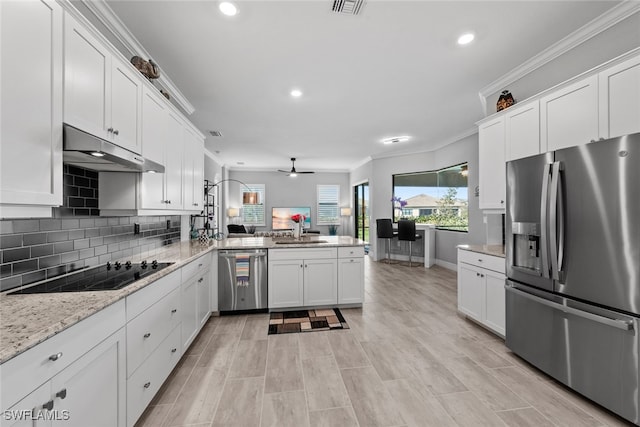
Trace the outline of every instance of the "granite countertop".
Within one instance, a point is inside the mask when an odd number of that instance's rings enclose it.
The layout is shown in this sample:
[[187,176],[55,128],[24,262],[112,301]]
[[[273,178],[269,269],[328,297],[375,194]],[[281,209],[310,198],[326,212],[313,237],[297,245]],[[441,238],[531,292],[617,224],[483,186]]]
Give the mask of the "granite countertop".
[[456,246],[460,249],[462,249],[494,256],[505,258],[505,249],[504,245],[472,245],[466,244]]
[[227,239],[219,241],[212,240],[207,247],[195,242],[180,242],[132,257],[130,260],[135,262],[152,258],[162,262],[173,262],[174,264],[119,290],[105,291],[7,295],[0,292],[0,364],[12,358],[110,305],[147,286],[162,277],[167,275],[208,252],[220,249],[279,248],[358,246],[364,246],[363,241],[347,236],[318,236],[310,238],[323,241],[327,243],[296,243],[278,244],[271,238],[249,238]]

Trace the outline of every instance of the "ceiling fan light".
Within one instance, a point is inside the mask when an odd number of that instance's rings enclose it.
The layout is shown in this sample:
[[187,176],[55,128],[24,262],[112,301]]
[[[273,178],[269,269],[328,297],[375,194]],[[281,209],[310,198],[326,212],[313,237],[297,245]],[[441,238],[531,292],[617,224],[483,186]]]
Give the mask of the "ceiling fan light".
[[460,45],[466,45],[470,43],[474,40],[475,36],[473,33],[467,33],[463,34],[458,38],[457,43]]
[[288,175],[291,177],[297,177],[297,173],[293,172]]

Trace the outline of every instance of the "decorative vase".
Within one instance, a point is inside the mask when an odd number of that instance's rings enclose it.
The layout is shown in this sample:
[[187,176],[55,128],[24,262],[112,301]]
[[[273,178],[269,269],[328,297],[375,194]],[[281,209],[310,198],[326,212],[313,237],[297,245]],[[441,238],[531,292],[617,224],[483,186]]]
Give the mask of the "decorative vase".
[[203,246],[208,246],[209,242],[209,236],[207,232],[207,230],[200,230],[199,239],[199,243]]
[[293,237],[297,239],[300,238],[301,234],[302,225],[301,222],[296,222],[298,223],[294,223],[293,232]]

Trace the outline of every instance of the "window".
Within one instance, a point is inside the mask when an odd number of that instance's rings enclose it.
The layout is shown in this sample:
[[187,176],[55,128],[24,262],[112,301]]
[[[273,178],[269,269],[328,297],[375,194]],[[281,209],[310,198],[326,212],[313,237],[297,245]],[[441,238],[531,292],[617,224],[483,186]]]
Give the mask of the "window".
[[413,219],[418,223],[428,223],[435,224],[438,229],[443,229],[461,231],[468,231],[468,184],[467,175],[468,165],[465,163],[439,170],[393,175],[393,194],[392,205],[394,222],[401,218]]
[[340,185],[317,185],[317,225],[327,225],[340,224],[340,209],[339,205],[340,193]]
[[246,186],[242,185],[241,188],[242,212],[242,223],[248,225],[265,226],[265,184],[247,184]]

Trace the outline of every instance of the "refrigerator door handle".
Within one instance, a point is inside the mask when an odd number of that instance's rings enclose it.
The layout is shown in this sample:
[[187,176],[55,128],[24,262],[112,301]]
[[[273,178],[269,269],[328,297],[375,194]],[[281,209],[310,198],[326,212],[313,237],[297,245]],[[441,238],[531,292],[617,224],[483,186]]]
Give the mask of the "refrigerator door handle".
[[[555,280],[563,282],[563,277],[561,269],[563,259],[564,245],[564,217],[560,174],[561,168],[561,163],[557,161],[552,164],[549,216],[549,243],[552,277]],[[561,208],[558,216],[558,205]]]
[[550,272],[549,259],[549,247],[547,234],[549,230],[548,227],[548,192],[551,168],[551,164],[545,164],[542,178],[541,207],[541,239],[542,273],[544,278],[549,279],[550,277],[549,270]]
[[596,314],[581,310],[561,304],[524,292],[506,283],[505,287],[508,292],[512,292],[524,298],[529,299],[538,303],[571,315],[587,319],[616,328],[627,331],[634,329],[632,320],[615,319]]

